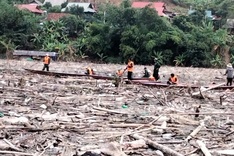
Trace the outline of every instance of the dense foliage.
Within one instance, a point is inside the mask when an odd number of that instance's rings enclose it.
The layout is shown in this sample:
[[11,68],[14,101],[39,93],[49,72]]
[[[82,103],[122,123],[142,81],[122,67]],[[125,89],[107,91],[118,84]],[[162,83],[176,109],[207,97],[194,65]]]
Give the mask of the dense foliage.
[[[217,1],[207,3],[206,7],[201,7],[204,2],[191,3],[191,1],[179,0],[173,2],[186,6],[193,5],[196,10],[192,15],[182,15],[169,19],[165,17],[159,17],[154,9],[148,7],[141,9],[133,9],[129,1],[123,1],[120,6],[116,6],[108,4],[103,4],[98,12],[92,16],[83,13],[83,9],[76,7],[65,10],[72,15],[64,17],[58,21],[46,21],[41,17],[37,16],[26,11],[19,10],[12,5],[13,0],[1,0],[0,5],[0,42],[3,46],[0,47],[1,52],[8,51],[16,48],[21,49],[53,51],[58,50],[60,55],[59,59],[73,61],[80,59],[87,59],[104,62],[121,63],[125,62],[130,56],[138,64],[149,64],[153,63],[153,58],[157,57],[162,64],[171,65],[208,67],[212,66],[217,67],[224,65],[224,58],[228,55],[234,62],[233,38],[223,26],[222,20],[219,24],[219,27],[215,27],[215,22],[205,16],[205,10],[210,9],[224,20],[228,18],[233,18],[232,12],[234,5],[227,0]],[[62,6],[53,7],[47,3],[42,7],[49,12],[59,12],[60,8],[65,8],[66,4],[62,4]],[[24,3],[24,0],[18,0],[17,3]],[[40,24],[42,20],[44,24]]]

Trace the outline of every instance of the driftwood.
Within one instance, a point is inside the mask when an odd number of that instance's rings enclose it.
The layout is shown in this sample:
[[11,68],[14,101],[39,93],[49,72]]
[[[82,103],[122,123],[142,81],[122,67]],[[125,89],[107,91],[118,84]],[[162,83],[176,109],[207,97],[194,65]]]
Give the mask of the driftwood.
[[[214,89],[221,86],[225,85],[225,83],[220,83],[222,84],[218,84],[205,89],[203,89],[198,92],[192,93],[192,96],[196,96],[203,93],[204,92]],[[202,94],[202,96],[203,96],[203,95]]]
[[17,147],[11,143],[11,142],[4,138],[3,140],[10,146],[13,150],[22,152],[22,150]]
[[200,130],[205,127],[205,120],[206,122],[209,118],[210,120],[210,117],[206,117],[205,119],[201,121],[200,125],[195,129],[193,131],[185,140],[185,141],[189,141],[191,138],[195,137],[196,134],[199,133]]
[[112,142],[112,143],[105,145],[100,151],[105,154],[107,155],[114,156],[126,156],[126,154],[122,151],[121,150],[121,146],[116,142]]
[[97,107],[93,106],[92,108],[96,110],[103,111],[109,113],[120,114],[124,114],[128,115],[130,113],[123,112],[112,110],[107,109],[99,107]]
[[11,154],[18,155],[29,156],[33,156],[36,154],[33,154],[22,152],[8,151],[1,151],[0,149],[0,154]]
[[234,156],[234,150],[232,149],[228,150],[220,150],[214,151],[211,153],[216,154],[223,155]]
[[[158,87],[153,89],[148,86],[125,84],[119,88],[109,85],[113,80],[101,80],[87,79],[87,77],[61,77],[45,76],[23,72],[22,67],[32,67],[32,69],[40,70],[43,66],[43,62],[39,62],[37,67],[34,61],[19,61],[9,60],[8,64],[3,60],[0,61],[0,76],[1,80],[0,85],[0,102],[1,106],[0,111],[0,136],[3,140],[0,140],[0,155],[59,155],[63,156],[76,155],[81,155],[86,156],[91,153],[96,156],[104,155],[101,151],[114,155],[113,151],[125,155],[170,155],[169,153],[174,156],[179,155],[198,155],[202,152],[197,144],[196,139],[205,140],[207,147],[212,155],[218,152],[231,155],[232,151],[227,149],[233,149],[232,138],[233,131],[232,126],[234,122],[233,103],[234,97],[228,94],[234,93],[229,90],[225,91],[215,88],[215,90],[204,92],[200,89],[205,98],[208,94],[211,100],[206,99],[194,98],[186,91],[187,87],[179,89],[175,87],[162,88]],[[214,71],[219,70],[191,68],[192,73],[198,73],[188,79],[187,75],[182,72],[186,69],[178,67],[172,70],[172,67],[162,67],[163,76],[175,71],[180,75],[180,82],[188,81],[193,82],[197,81],[195,85],[209,84],[208,80],[212,79],[212,75],[219,75]],[[80,73],[88,66],[94,66],[110,73],[120,68],[111,64],[106,65],[86,63],[56,62],[51,62],[50,69],[54,71],[70,73]],[[202,121],[198,121],[206,116],[211,116],[209,122],[204,122],[205,128],[201,127]],[[134,76],[138,76],[138,72],[143,67],[136,65],[134,72]],[[139,140],[131,140],[135,133],[144,137]],[[114,141],[120,142],[111,149],[110,151],[109,144]],[[194,105],[201,105],[202,109],[194,112]],[[124,103],[128,104],[128,108],[122,108]],[[216,84],[222,83],[222,80],[216,80]],[[147,149],[153,146],[159,150]],[[192,94],[194,89],[192,84],[190,88]],[[220,98],[225,99],[220,106]],[[185,140],[187,137],[190,142],[186,144]],[[165,77],[161,77],[162,81],[167,80]],[[206,77],[209,72],[211,72],[209,77]],[[193,129],[197,130],[192,133]]]
[[170,156],[184,156],[178,152],[173,150],[173,149],[167,147],[159,144],[156,142],[154,142],[151,140],[138,135],[139,134],[135,134],[131,136],[136,139],[141,139],[145,140],[146,144],[147,144],[161,151],[167,155]]
[[141,139],[140,139],[138,140],[137,140],[129,142],[124,142],[123,145],[125,148],[125,150],[129,150],[141,148],[146,148],[147,146],[145,140]]
[[187,141],[188,141],[192,138],[204,127],[204,123],[201,123],[197,128],[193,130],[191,134],[189,134],[189,136],[184,140]]
[[211,156],[211,154],[208,149],[207,149],[205,144],[200,140],[197,140],[197,143],[204,154],[206,156]]

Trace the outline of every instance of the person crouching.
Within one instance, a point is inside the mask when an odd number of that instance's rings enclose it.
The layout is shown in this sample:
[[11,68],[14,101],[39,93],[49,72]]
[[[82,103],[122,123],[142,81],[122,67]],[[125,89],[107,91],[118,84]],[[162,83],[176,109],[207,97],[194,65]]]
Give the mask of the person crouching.
[[171,76],[167,82],[167,84],[171,85],[172,84],[178,84],[178,80],[177,76],[174,75],[174,73],[172,73]]
[[89,67],[87,67],[86,70],[85,74],[88,75],[94,75],[95,74],[93,69]]

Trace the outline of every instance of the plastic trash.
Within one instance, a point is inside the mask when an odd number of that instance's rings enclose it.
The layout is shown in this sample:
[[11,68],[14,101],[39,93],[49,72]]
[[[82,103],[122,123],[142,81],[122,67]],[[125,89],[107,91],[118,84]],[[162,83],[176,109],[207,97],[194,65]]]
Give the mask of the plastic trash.
[[25,60],[29,61],[33,61],[33,59],[32,58],[28,58]]
[[4,117],[4,115],[1,111],[0,113],[0,117]]
[[128,105],[126,103],[122,105],[122,108],[128,108]]

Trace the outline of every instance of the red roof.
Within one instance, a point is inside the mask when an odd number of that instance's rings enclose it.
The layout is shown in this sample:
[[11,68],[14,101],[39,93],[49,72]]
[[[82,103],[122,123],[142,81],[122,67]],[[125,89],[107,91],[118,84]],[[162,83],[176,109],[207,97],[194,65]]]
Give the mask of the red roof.
[[19,5],[16,5],[18,9],[24,10],[24,9],[29,11],[33,13],[35,13],[42,14],[43,12],[43,10],[39,9],[39,8],[38,4],[23,4]]
[[165,8],[164,9],[165,3],[161,2],[133,2],[132,5],[133,8],[143,8],[149,5],[151,8],[155,8],[155,9],[158,13],[159,16],[164,16],[165,14],[163,12]]
[[71,15],[72,14],[66,13],[48,13],[47,18],[48,21],[54,20],[54,21],[58,20],[63,17]]

